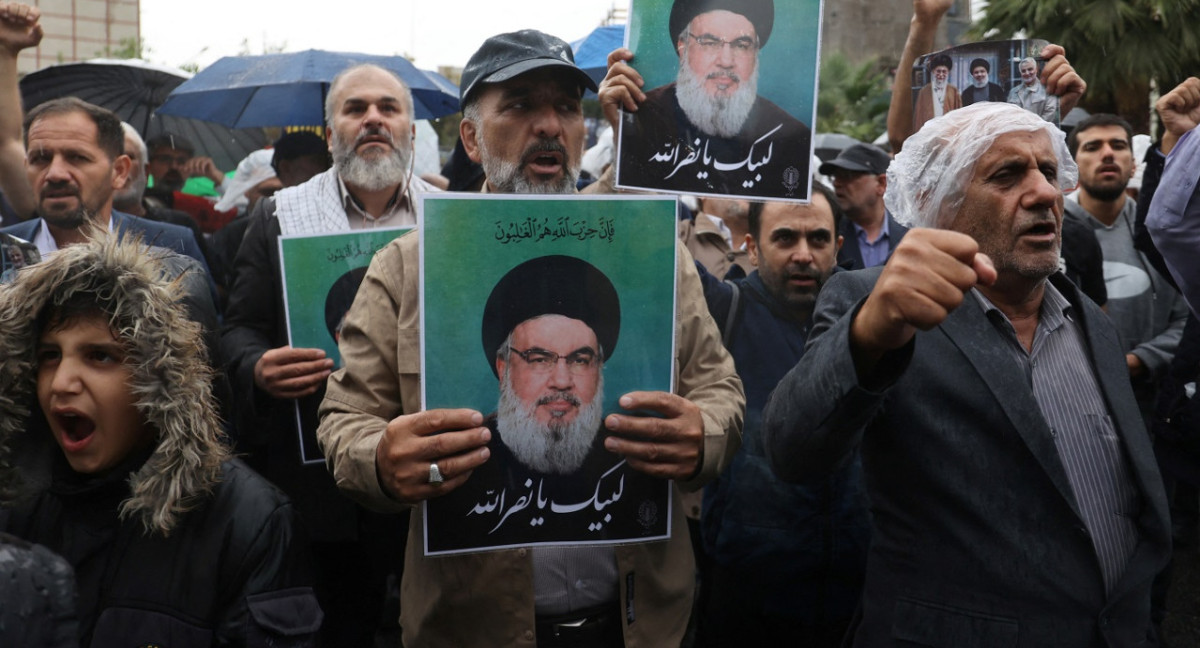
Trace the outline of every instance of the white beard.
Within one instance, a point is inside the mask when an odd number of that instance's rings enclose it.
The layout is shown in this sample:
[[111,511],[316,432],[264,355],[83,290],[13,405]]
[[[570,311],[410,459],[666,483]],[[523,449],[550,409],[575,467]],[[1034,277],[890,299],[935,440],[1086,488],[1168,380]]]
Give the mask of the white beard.
[[947,82],[946,80],[939,81],[934,79],[933,86],[934,90],[942,91],[946,88]]
[[973,79],[973,83],[974,87],[981,89],[986,87],[988,85],[989,81],[986,79],[982,81],[976,80]]
[[412,161],[412,151],[409,147],[397,146],[389,131],[382,129],[374,134],[383,133],[392,145],[391,152],[382,156],[369,159],[359,156],[357,150],[358,142],[369,133],[365,131],[361,132],[355,142],[349,145],[342,142],[336,131],[332,131],[331,136],[332,157],[339,176],[348,184],[369,191],[379,191],[404,182]]
[[476,137],[480,147],[481,163],[486,179],[498,193],[533,194],[567,194],[575,191],[580,169],[580,160],[555,142],[544,142],[543,145],[554,147],[562,152],[565,174],[556,181],[535,183],[530,181],[522,172],[522,165],[491,155],[487,149],[481,126]]
[[691,123],[707,135],[727,138],[736,136],[741,130],[757,98],[758,63],[756,58],[754,69],[749,78],[739,80],[738,89],[730,96],[711,96],[704,86],[705,79],[693,73],[688,64],[688,56],[686,47],[681,57],[676,86],[676,94],[681,108]]
[[574,419],[568,423],[551,422],[548,426],[536,421],[534,409],[526,406],[512,389],[509,373],[506,369],[501,381],[500,397],[497,412],[497,429],[503,442],[519,462],[540,473],[564,475],[576,472],[582,465],[590,450],[601,425],[603,397],[603,375],[599,376],[596,393],[590,403],[580,406]]

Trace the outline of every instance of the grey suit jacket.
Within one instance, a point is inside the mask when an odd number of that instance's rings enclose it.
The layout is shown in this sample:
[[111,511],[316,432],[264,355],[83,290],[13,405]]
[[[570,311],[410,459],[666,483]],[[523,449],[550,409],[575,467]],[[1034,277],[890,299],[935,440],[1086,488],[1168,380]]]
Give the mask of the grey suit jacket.
[[848,348],[851,318],[878,278],[880,268],[835,274],[820,294],[806,353],[800,363],[781,381],[765,411],[764,427],[768,457],[780,478],[797,479],[830,470],[860,448],[874,520],[861,619],[855,633],[855,646],[921,645],[966,648],[977,646],[1140,646],[1151,634],[1149,586],[1170,553],[1169,523],[1162,483],[1131,389],[1115,331],[1100,310],[1060,274],[1051,279],[1073,305],[1090,349],[1091,359],[1142,500],[1138,522],[1141,537],[1124,575],[1107,597],[1098,560],[1052,438],[1022,368],[1012,360],[999,334],[971,296],[938,327],[917,334],[911,345],[885,356],[877,392],[860,385]]

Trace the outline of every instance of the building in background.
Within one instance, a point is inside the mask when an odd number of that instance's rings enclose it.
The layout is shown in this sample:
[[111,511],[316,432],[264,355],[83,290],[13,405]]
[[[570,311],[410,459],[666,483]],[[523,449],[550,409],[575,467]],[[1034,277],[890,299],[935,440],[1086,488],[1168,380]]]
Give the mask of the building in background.
[[[875,56],[894,65],[903,50],[908,33],[913,10],[912,2],[879,2],[875,0],[825,0],[821,49],[822,57],[834,52],[840,52],[853,63],[860,63]],[[935,50],[963,43],[964,33],[971,24],[972,13],[970,0],[957,0],[942,20],[935,43]]]
[[81,61],[99,57],[118,56],[125,58],[136,53],[140,37],[140,0],[26,0],[39,7],[42,13],[41,22],[45,35],[39,47],[23,51],[18,58],[19,73],[27,73],[55,64]]

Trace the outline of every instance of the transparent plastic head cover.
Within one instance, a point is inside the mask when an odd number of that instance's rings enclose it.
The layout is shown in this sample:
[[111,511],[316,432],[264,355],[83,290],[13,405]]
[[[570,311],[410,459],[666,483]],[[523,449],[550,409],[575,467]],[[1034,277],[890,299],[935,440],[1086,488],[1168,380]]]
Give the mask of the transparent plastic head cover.
[[1060,188],[1072,189],[1078,180],[1078,169],[1067,148],[1064,134],[1058,127],[1015,105],[997,102],[979,102],[927,122],[918,132],[907,139],[901,152],[892,161],[887,172],[888,183],[884,199],[887,207],[897,221],[911,227],[948,228],[959,211],[968,183],[972,179],[976,161],[990,148],[1001,135],[1016,132],[1046,132],[1058,160],[1058,183]]

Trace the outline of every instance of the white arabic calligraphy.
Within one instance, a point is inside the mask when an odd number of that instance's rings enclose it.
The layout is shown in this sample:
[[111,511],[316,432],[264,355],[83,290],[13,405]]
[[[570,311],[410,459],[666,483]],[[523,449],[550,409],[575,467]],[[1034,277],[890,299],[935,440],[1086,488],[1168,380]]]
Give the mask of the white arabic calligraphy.
[[[744,168],[751,173],[770,162],[773,156],[773,142],[767,142],[766,152],[756,160],[755,155],[756,148],[780,130],[784,124],[781,123],[760,137],[751,144],[744,159],[728,162],[719,161],[709,154],[709,145],[711,140],[696,138],[688,149],[686,157],[680,160],[681,146],[677,141],[672,149],[670,142],[665,144],[666,148],[662,151],[651,156],[650,162],[667,162],[675,165],[671,172],[665,176],[663,180],[673,178],[681,169],[698,161],[702,161],[702,167],[710,167],[716,171],[727,172]],[[707,172],[700,168],[696,177],[707,177]]]
[[[545,510],[548,503],[550,512],[557,514],[567,514],[574,513],[590,508],[596,511],[601,511],[619,501],[624,494],[625,476],[621,475],[610,493],[602,493],[604,481],[627,464],[623,459],[598,477],[591,497],[581,502],[565,504],[561,504],[543,495],[544,480],[538,480],[536,490],[532,479],[527,479],[523,485],[529,491],[518,497],[511,507],[505,511],[506,489],[501,490],[498,495],[494,490],[487,490],[484,496],[492,498],[476,504],[467,512],[468,516],[498,512],[501,518],[487,534],[493,533],[502,527],[511,516],[533,505],[536,510]],[[538,516],[530,521],[531,526],[541,526],[544,522],[544,518]],[[606,522],[611,518],[606,515]]]

